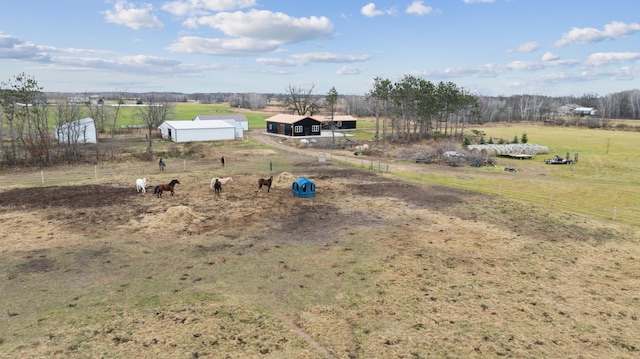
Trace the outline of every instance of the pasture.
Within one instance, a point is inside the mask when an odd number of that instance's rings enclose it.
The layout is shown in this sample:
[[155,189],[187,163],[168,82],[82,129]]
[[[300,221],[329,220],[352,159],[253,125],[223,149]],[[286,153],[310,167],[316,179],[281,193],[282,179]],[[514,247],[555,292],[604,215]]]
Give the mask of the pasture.
[[[111,176],[50,185],[6,186],[0,191],[0,220],[4,235],[0,242],[0,308],[4,316],[0,331],[0,357],[315,358],[537,357],[632,358],[640,352],[640,261],[638,228],[621,222],[580,215],[526,201],[468,191],[460,185],[443,187],[417,177],[487,182],[513,175],[497,169],[453,169],[406,163],[397,164],[398,172],[383,174],[274,149],[251,141],[234,144],[196,146],[194,157],[205,159],[212,166],[185,170],[169,164],[163,173],[145,171],[147,194],[136,191],[135,180],[144,174],[115,173]],[[317,183],[316,197],[302,199],[291,195],[291,182],[301,175]],[[174,196],[155,197],[150,189],[178,178]],[[551,167],[539,178],[550,178],[555,186],[571,175]],[[234,177],[217,196],[210,187],[211,178]],[[258,179],[273,176],[271,191],[258,192]],[[518,175],[544,170],[524,160]],[[531,142],[538,142],[534,130],[526,129]],[[228,160],[223,169],[219,162],[221,151]],[[586,148],[580,158],[589,159]]]
[[[607,221],[616,221],[636,226],[640,224],[640,196],[639,187],[640,157],[636,156],[639,133],[633,132],[594,130],[581,128],[551,127],[527,123],[517,125],[480,127],[476,128],[497,139],[502,138],[509,141],[526,133],[530,143],[547,146],[550,153],[538,155],[531,159],[496,158],[498,165],[476,168],[464,167],[453,170],[439,166],[427,166],[421,171],[404,171],[400,167],[395,174],[408,179],[494,195],[543,206],[551,210],[565,211]],[[573,165],[546,165],[543,160],[558,155],[564,158],[568,152],[572,160],[577,153],[580,161]],[[505,173],[505,167],[518,169],[518,173]]]

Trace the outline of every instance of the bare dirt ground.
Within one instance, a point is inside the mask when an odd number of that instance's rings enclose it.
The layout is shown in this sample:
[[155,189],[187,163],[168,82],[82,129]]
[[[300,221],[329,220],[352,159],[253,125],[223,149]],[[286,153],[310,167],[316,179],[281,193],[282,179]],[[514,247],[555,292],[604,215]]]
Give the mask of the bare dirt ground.
[[[223,170],[235,179],[216,196],[210,188],[211,170],[170,174],[182,183],[161,198],[135,192],[134,179],[123,177],[104,182],[72,185],[6,188],[0,192],[0,220],[3,236],[0,242],[1,291],[0,357],[271,357],[275,358],[506,357],[632,357],[639,353],[640,253],[635,233],[564,214],[453,189],[402,182],[388,175],[345,167],[289,153],[287,170],[275,171],[272,192],[257,192],[257,179],[268,174],[251,172],[249,163],[238,161]],[[301,174],[317,182],[317,196],[304,200],[290,195],[291,182]],[[161,179],[170,181],[169,175],[152,177],[148,191]]]

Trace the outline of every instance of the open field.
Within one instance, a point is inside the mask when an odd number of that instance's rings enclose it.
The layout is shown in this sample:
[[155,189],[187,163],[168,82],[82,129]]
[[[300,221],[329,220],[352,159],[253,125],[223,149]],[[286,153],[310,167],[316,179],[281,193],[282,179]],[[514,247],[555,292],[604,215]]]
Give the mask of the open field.
[[[360,358],[493,357],[631,358],[640,355],[640,252],[638,228],[624,223],[568,213],[555,208],[421,182],[409,177],[409,163],[393,162],[391,174],[382,174],[280,150],[251,141],[231,145],[203,144],[194,155],[212,166],[182,169],[176,159],[164,173],[144,169],[149,186],[179,178],[175,196],[135,193],[135,173],[114,171],[108,176],[52,185],[5,185],[0,193],[0,220],[4,237],[0,241],[0,358],[150,357],[165,358]],[[467,173],[468,169],[449,169],[411,164],[418,171],[427,170],[449,178],[505,176],[503,171]],[[318,190],[315,198],[302,199],[291,196],[290,184],[300,174],[315,180]],[[233,176],[234,181],[217,197],[209,187],[212,176]],[[275,175],[271,193],[257,193],[257,178]],[[564,179],[555,167],[543,177]],[[222,152],[229,161],[223,169],[216,161]],[[136,163],[122,163],[123,168],[136,168]],[[537,134],[527,129],[532,143]]]

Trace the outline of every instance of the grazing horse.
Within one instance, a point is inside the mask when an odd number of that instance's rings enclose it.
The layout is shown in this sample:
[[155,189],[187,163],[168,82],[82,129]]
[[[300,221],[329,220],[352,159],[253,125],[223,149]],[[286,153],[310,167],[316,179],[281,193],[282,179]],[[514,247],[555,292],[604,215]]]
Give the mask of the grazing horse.
[[214,190],[215,194],[219,195],[221,191],[222,185],[222,184],[219,179],[216,178],[215,181],[214,186]]
[[221,184],[221,185],[225,185],[228,183],[233,182],[233,178],[231,177],[227,177],[219,179],[220,178],[218,178],[213,177],[210,183],[210,188],[214,188],[214,186],[215,182],[219,180]]
[[146,193],[146,178],[142,178],[141,180],[140,178],[136,180],[136,191],[139,192]]
[[265,186],[267,187],[267,191],[270,192],[270,188],[272,184],[273,175],[269,179],[265,179],[261,178],[258,180],[259,187],[258,188],[258,192],[261,192],[263,186]]
[[173,179],[169,184],[161,184],[155,187],[154,192],[154,193],[158,198],[162,197],[163,190],[164,191],[170,191],[172,196],[174,195],[174,187],[176,184],[180,184],[180,183],[177,179]]
[[225,166],[225,163],[226,161],[224,156],[222,156],[220,160],[223,167]]

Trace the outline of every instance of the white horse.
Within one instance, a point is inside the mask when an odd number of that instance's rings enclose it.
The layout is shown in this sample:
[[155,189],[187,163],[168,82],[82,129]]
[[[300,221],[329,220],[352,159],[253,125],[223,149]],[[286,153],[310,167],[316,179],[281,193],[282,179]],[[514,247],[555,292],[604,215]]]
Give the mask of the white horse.
[[137,179],[136,182],[136,191],[139,192],[146,193],[146,178],[141,178],[143,179]]
[[220,178],[214,177],[213,179],[212,177],[210,184],[210,188],[213,190],[216,179],[218,179],[221,184],[221,185],[225,185],[228,183],[233,182],[233,181],[232,177]]

